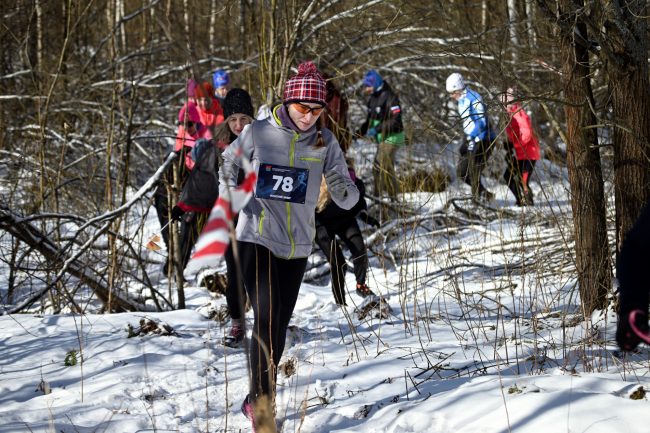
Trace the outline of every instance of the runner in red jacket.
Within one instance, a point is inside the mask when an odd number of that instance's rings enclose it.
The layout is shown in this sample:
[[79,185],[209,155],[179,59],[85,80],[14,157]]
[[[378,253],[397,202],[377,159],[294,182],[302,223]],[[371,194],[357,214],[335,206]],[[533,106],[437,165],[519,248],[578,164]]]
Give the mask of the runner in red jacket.
[[[506,158],[507,166],[504,176],[505,181],[515,197],[518,206],[528,206],[534,204],[532,191],[529,186],[529,181],[535,166],[536,161],[540,159],[540,147],[529,117],[521,106],[514,101],[514,89],[508,89],[502,100],[508,116],[506,132],[508,138]],[[514,148],[515,155],[514,159],[512,153]]]
[[211,83],[203,82],[196,87],[196,103],[200,117],[201,123],[210,130],[212,134],[214,134],[216,127],[225,121],[223,110],[219,102],[214,95],[214,89]]

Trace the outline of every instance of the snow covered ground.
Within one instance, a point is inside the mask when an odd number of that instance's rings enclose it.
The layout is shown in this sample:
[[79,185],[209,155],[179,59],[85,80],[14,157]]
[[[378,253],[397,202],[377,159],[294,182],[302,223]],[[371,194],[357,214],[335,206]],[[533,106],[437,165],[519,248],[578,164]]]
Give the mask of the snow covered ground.
[[[589,326],[580,319],[571,248],[571,222],[565,175],[547,162],[540,164],[533,184],[537,206],[523,210],[516,207],[507,187],[492,178],[487,182],[497,199],[486,208],[457,198],[467,194],[467,187],[456,183],[444,193],[408,193],[402,197],[405,204],[377,234],[367,227],[370,252],[369,286],[386,297],[394,313],[389,319],[359,318],[354,309],[361,299],[351,292],[346,310],[336,306],[326,277],[304,282],[291,326],[279,376],[277,410],[283,432],[324,433],[426,432],[519,433],[560,432],[648,432],[650,423],[650,404],[641,387],[650,387],[648,348],[620,357],[613,342],[615,316],[609,311],[592,315]],[[162,313],[29,315],[0,316],[0,432],[248,432],[251,425],[238,410],[249,386],[244,349],[229,349],[220,344],[227,326],[207,317],[225,303],[191,280],[187,293],[187,309]],[[128,337],[139,329],[141,320],[157,323],[160,332]],[[364,161],[373,157],[362,148],[355,149],[360,174],[367,175]],[[155,231],[157,224],[152,216],[146,230]],[[354,275],[347,273],[348,287],[354,287]],[[166,282],[158,277],[161,290],[166,290]],[[312,264],[318,266],[320,259],[315,255]]]

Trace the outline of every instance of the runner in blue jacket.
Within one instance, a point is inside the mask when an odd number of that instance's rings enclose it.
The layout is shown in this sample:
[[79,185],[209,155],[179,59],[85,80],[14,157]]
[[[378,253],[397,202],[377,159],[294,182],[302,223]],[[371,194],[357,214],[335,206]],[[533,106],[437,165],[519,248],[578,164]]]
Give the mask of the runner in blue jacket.
[[483,101],[479,94],[466,86],[462,75],[458,73],[453,73],[446,79],[446,90],[458,104],[458,112],[463,125],[463,129],[466,139],[460,149],[460,158],[457,168],[457,176],[470,186],[474,199],[484,198],[489,201],[495,196],[485,188],[481,180],[481,173],[492,150],[492,143],[496,137],[490,126]]

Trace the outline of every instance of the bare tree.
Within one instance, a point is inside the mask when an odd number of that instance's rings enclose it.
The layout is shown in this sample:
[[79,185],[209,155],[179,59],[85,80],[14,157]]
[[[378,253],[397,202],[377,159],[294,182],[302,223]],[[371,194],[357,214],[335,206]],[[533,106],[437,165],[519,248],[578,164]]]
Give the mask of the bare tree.
[[[192,0],[113,0],[81,3],[8,0],[6,17],[12,20],[12,32],[1,33],[0,112],[0,150],[14,169],[6,179],[9,207],[23,214],[71,213],[86,221],[122,204],[159,166],[175,137],[175,113],[186,100],[185,85],[188,76],[209,80],[210,73],[220,66],[229,69],[237,86],[246,87],[258,103],[269,103],[280,96],[285,81],[298,61],[314,60],[348,92],[353,108],[360,108],[365,98],[358,92],[361,76],[370,68],[378,69],[397,91],[404,106],[408,135],[414,140],[439,145],[452,153],[463,138],[451,114],[443,80],[457,70],[483,95],[491,117],[499,116],[498,94],[516,83],[529,107],[539,110],[533,119],[545,128],[545,149],[557,149],[555,163],[564,164],[562,142],[567,141],[576,224],[577,260],[583,290],[594,290],[593,296],[585,292],[587,311],[600,305],[603,287],[609,288],[606,233],[602,178],[609,173],[608,159],[599,159],[598,131],[613,130],[614,154],[608,147],[602,154],[612,155],[616,195],[616,229],[619,242],[648,194],[648,109],[643,107],[648,98],[644,1],[634,1],[624,4],[600,1],[586,4],[554,0],[527,2],[486,0],[422,3],[403,0],[312,0],[301,2],[234,0],[223,2]],[[120,235],[137,215],[125,215],[102,234],[107,250],[92,263],[103,265],[116,292],[122,295],[132,263],[125,253]],[[56,218],[45,219],[41,230],[58,234],[55,241],[64,245],[69,227]],[[603,63],[589,62],[589,52]],[[17,286],[13,298],[22,297]],[[45,272],[45,264],[33,273]],[[594,96],[587,77],[592,77]]]
[[616,247],[618,252],[625,236],[636,220],[650,197],[650,86],[648,60],[648,50],[647,1],[635,0],[622,3],[616,2],[599,2],[594,5],[593,20],[586,16],[584,20],[589,27],[589,33],[598,44],[600,57],[604,64],[609,80],[609,90],[611,95],[613,143],[614,147],[614,170],[616,209]]
[[576,38],[576,34],[586,33],[586,26],[575,19],[581,5],[571,0],[558,0],[561,32],[562,65],[567,126],[567,165],[570,181],[578,281],[584,313],[588,317],[594,310],[606,307],[606,296],[611,286],[611,268],[606,226],[606,219],[604,193],[597,134],[595,129],[596,118],[593,112],[594,102],[590,80],[591,71],[588,51],[584,43]]

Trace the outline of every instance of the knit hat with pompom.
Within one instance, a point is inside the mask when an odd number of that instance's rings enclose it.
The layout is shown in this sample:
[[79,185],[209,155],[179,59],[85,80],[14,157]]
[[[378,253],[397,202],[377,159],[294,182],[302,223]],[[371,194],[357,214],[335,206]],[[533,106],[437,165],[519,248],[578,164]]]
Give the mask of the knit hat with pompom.
[[308,102],[326,105],[326,81],[313,63],[311,61],[302,63],[298,67],[298,73],[287,80],[285,85],[283,103],[299,102]]
[[196,106],[194,103],[189,102],[184,105],[181,109],[178,114],[178,121],[180,125],[188,121],[195,123],[200,123],[200,115]]

